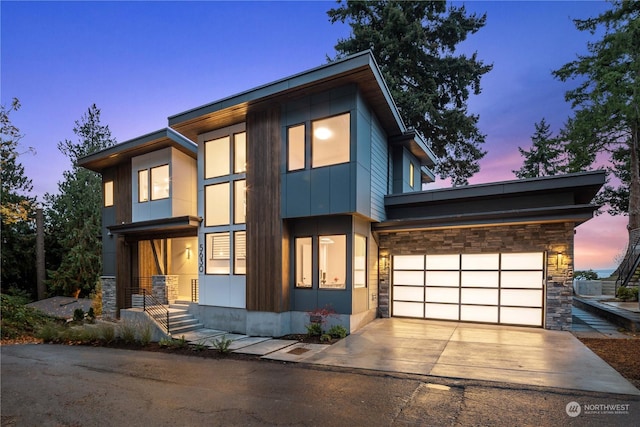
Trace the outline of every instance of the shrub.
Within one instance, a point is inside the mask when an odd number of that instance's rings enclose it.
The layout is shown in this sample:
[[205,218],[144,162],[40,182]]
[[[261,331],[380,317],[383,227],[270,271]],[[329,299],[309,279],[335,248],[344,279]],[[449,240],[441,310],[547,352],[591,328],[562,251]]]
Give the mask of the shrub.
[[619,288],[618,288],[616,296],[620,299],[624,301],[637,301],[638,299],[638,288],[636,287],[621,287]]
[[328,334],[332,337],[341,339],[346,337],[348,333],[347,329],[344,326],[340,325],[334,325],[328,330]]
[[320,336],[320,342],[330,342],[332,337],[329,334],[325,333]]
[[22,295],[15,296],[0,294],[0,301],[1,335],[3,339],[13,339],[25,336],[34,336],[38,330],[48,323],[54,323],[59,320],[25,305],[29,301]]
[[140,326],[140,335],[139,339],[140,343],[141,344],[145,346],[150,344],[152,338],[153,332],[151,325],[147,322],[141,325]]
[[101,282],[99,281],[95,284],[95,289],[91,292],[89,296],[92,301],[92,307],[94,311],[96,317],[102,315],[102,291]]
[[321,336],[322,334],[322,324],[320,323],[312,323],[305,325],[305,326],[307,330],[307,334],[310,336]]
[[136,326],[133,322],[124,320],[120,323],[119,328],[118,334],[120,338],[124,343],[131,344],[136,341]]
[[223,354],[225,354],[229,353],[232,340],[227,338],[224,334],[220,339],[214,339],[213,342],[213,347],[219,352]]
[[113,325],[105,324],[101,324],[98,329],[100,334],[100,339],[106,343],[108,344],[112,343],[115,339],[115,328]]
[[95,322],[96,317],[95,312],[93,307],[90,307],[86,315],[86,317],[91,323]]
[[82,308],[77,308],[74,310],[73,317],[73,321],[78,322],[83,321],[85,316],[85,314]]
[[41,339],[47,343],[52,343],[59,342],[62,332],[61,327],[53,322],[49,322],[41,326],[37,331],[35,335],[36,337]]

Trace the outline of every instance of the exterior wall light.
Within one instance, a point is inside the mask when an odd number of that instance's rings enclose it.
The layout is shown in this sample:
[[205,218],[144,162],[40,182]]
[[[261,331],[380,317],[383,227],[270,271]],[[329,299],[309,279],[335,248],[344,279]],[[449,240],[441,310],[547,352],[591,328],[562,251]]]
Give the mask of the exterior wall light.
[[191,258],[191,248],[190,246],[186,246],[186,250],[185,248],[186,254],[186,258],[189,259]]

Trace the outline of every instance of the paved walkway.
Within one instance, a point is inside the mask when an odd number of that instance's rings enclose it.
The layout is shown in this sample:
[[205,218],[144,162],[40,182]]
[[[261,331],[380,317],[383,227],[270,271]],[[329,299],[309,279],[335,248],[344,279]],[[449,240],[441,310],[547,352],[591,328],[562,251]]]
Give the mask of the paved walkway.
[[572,328],[572,333],[579,338],[629,338],[629,336],[619,331],[620,327],[591,313],[576,307],[572,307],[572,315],[573,319]]

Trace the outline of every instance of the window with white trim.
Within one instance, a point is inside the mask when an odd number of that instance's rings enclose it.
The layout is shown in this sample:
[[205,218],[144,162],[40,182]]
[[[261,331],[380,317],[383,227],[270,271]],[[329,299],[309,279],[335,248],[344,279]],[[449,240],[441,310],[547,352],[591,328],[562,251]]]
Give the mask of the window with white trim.
[[207,245],[206,250],[207,254],[206,271],[207,274],[230,274],[230,232],[222,232],[220,233],[210,233],[205,235]]

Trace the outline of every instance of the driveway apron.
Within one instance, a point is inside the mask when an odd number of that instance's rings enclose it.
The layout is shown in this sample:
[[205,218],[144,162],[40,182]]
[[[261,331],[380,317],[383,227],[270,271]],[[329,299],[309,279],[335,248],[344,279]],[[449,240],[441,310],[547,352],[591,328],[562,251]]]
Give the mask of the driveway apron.
[[395,318],[376,320],[323,351],[306,359],[306,363],[455,378],[483,380],[580,390],[640,395],[640,391],[584,345],[569,332],[519,327]]

